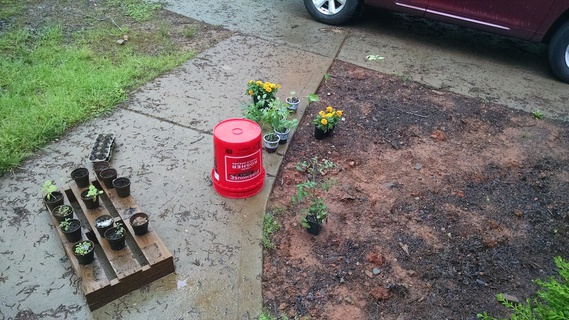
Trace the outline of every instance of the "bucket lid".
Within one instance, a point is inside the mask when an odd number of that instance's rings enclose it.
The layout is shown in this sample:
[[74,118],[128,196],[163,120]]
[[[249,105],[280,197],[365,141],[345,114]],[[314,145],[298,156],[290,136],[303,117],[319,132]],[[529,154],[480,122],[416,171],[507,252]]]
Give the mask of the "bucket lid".
[[262,132],[260,126],[255,122],[251,120],[242,118],[234,118],[222,121],[215,126],[214,131],[214,136],[219,139],[226,142],[231,143],[241,143],[255,140],[260,138]]

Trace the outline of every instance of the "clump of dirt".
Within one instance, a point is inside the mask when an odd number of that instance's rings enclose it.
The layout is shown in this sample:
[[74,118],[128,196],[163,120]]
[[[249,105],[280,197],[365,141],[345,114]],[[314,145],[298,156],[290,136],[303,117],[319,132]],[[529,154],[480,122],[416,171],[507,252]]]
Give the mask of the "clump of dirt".
[[[566,122],[533,119],[530,114],[420,85],[336,60],[329,72],[331,76],[319,89],[320,102],[310,105],[295,134],[278,176],[270,200],[270,207],[287,209],[277,217],[283,228],[272,237],[277,249],[264,252],[263,290],[265,308],[275,315],[308,316],[312,319],[476,319],[476,314],[485,311],[496,316],[507,316],[508,312],[496,299],[497,293],[506,293],[523,301],[537,290],[534,279],[544,279],[557,273],[552,258],[560,255],[566,258],[569,245],[569,147],[569,126]],[[338,182],[328,193],[322,194],[329,208],[329,217],[320,236],[310,236],[300,225],[300,208],[289,201],[302,177],[295,170],[296,163],[316,156],[334,161],[339,167],[328,173]],[[328,139],[317,141],[313,136],[312,118],[327,105],[343,110],[345,119]]]

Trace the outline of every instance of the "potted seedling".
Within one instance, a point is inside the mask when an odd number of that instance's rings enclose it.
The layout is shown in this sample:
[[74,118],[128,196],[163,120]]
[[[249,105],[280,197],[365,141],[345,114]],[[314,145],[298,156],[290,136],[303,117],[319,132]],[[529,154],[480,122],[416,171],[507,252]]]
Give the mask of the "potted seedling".
[[264,113],[263,121],[271,125],[276,135],[279,136],[279,144],[284,144],[287,142],[291,129],[295,128],[298,124],[298,119],[289,119],[290,111],[286,107],[281,101],[277,99],[271,103],[270,108],[266,109]]
[[328,171],[336,166],[334,163],[326,159],[319,161],[318,157],[314,157],[309,161],[298,162],[295,169],[305,175],[305,180],[297,185],[297,192],[292,198],[292,202],[298,204],[303,204],[306,206],[301,209],[302,218],[301,219],[301,225],[305,227],[308,233],[315,235],[319,234],[322,228],[322,224],[327,217],[328,213],[327,207],[323,199],[320,194],[324,192],[328,192],[330,187],[335,182],[327,176]]
[[135,234],[138,235],[142,235],[147,233],[148,232],[148,228],[149,222],[148,215],[145,213],[140,212],[132,215],[129,220]]
[[60,222],[65,220],[66,219],[71,219],[73,216],[73,212],[74,214],[73,208],[69,205],[59,205],[53,209],[52,214],[57,221]]
[[73,246],[73,252],[79,264],[83,265],[87,265],[91,263],[94,259],[94,249],[95,247],[93,242],[89,240],[84,240],[77,243]]
[[122,223],[117,223],[115,227],[110,228],[104,232],[104,237],[108,242],[112,250],[120,250],[124,248],[126,244],[125,239],[126,234],[126,230]]
[[288,111],[289,109],[292,113],[296,113],[298,106],[300,102],[300,99],[296,96],[296,92],[295,91],[291,91],[290,94],[285,100],[288,105]]
[[69,242],[75,242],[80,241],[82,237],[81,230],[81,224],[80,220],[76,219],[70,219],[68,218],[60,222],[59,226],[61,230],[64,234],[66,238]]
[[280,141],[280,139],[277,134],[273,133],[268,133],[263,135],[263,143],[265,148],[268,153],[275,153],[278,148]]
[[99,207],[99,195],[103,193],[103,191],[102,190],[98,190],[95,186],[91,184],[88,189],[81,192],[81,198],[88,210],[89,209],[94,209],[98,207]]
[[46,180],[40,189],[43,195],[43,199],[45,204],[51,212],[56,207],[63,204],[64,200],[63,193],[59,192],[57,186],[50,180]]

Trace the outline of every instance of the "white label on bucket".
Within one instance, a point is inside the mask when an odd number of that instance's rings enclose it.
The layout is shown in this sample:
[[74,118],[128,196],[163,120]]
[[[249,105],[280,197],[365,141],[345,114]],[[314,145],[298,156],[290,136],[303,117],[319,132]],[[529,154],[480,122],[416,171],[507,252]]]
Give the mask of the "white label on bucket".
[[219,175],[216,170],[215,172],[214,170],[214,177],[218,182],[219,180]]
[[261,172],[261,149],[252,154],[245,156],[238,157],[225,155],[225,164],[226,180],[229,182],[244,182],[249,181],[257,177]]

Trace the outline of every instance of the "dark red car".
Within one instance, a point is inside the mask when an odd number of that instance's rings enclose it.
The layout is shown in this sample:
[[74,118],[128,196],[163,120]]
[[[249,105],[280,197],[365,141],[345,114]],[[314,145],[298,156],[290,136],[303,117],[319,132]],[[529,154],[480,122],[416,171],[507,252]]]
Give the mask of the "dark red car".
[[401,0],[397,1],[389,0],[304,0],[305,6],[312,17],[317,21],[333,25],[339,25],[347,23],[356,17],[363,5],[367,5],[410,14],[499,34],[536,42],[549,43],[549,63],[554,73],[563,81],[569,83],[569,0]]

